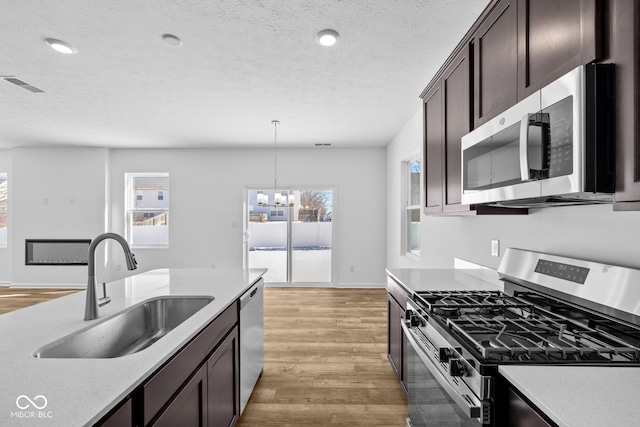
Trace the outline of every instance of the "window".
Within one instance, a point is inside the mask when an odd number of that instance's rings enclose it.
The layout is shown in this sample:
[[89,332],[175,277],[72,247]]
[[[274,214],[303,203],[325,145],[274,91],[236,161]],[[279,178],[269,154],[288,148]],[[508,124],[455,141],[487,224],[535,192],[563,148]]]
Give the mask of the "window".
[[125,177],[126,187],[126,219],[127,225],[126,236],[130,245],[134,247],[167,247],[169,243],[169,173],[126,173]]
[[6,247],[8,240],[7,234],[8,206],[8,188],[7,173],[0,173],[0,247]]
[[406,209],[404,224],[405,228],[404,233],[406,244],[403,253],[419,257],[420,255],[420,209],[421,167],[421,160],[419,156],[415,156],[404,162],[404,172],[406,179],[404,180],[405,184],[404,196]]

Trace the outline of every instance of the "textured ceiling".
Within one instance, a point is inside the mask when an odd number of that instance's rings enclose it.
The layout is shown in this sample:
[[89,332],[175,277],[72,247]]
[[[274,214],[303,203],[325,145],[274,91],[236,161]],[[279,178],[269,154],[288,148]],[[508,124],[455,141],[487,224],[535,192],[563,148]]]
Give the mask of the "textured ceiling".
[[[14,76],[45,91],[35,94],[0,79],[0,148],[43,144],[119,147],[255,147],[273,144],[272,118],[280,120],[278,143],[284,146],[311,146],[317,142],[350,147],[387,145],[420,106],[419,94],[486,5],[488,0],[136,0],[22,0],[4,3],[0,17],[0,76]],[[326,49],[315,43],[315,33],[328,27],[336,30],[342,35],[337,45]],[[42,41],[46,38],[62,39],[79,49],[76,55],[63,55],[52,50]],[[183,39],[182,47],[167,46],[160,37],[167,32]]]

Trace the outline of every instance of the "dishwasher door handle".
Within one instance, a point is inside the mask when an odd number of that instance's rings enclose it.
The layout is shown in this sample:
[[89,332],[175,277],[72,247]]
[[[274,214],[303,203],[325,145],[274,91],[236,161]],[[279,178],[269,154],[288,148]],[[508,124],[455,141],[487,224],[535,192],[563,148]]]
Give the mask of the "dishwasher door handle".
[[251,300],[258,292],[259,291],[263,289],[264,285],[263,279],[260,279],[251,289],[246,292],[239,298],[240,302],[240,309],[241,309],[247,305]]

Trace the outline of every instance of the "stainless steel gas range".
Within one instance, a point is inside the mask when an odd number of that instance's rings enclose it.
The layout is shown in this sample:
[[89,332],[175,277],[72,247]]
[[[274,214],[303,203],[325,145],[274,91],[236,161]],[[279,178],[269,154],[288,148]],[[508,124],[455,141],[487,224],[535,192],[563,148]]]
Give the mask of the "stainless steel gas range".
[[[407,350],[409,409],[408,426],[493,426],[510,425],[509,415],[510,395],[498,373],[498,366],[510,364],[591,365],[606,366],[640,366],[640,270],[509,248],[504,255],[497,272],[504,283],[504,291],[435,291],[414,293],[407,301],[406,320],[402,326],[408,342]],[[543,415],[539,415],[542,425],[552,425]]]

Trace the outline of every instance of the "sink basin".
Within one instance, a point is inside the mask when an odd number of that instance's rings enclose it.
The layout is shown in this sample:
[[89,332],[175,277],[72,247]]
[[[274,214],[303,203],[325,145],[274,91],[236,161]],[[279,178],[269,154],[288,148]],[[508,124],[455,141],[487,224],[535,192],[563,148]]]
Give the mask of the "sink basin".
[[215,297],[163,297],[151,299],[131,307],[90,327],[72,334],[38,349],[33,355],[37,358],[114,358],[138,352],[150,346],[208,304],[213,301]]

